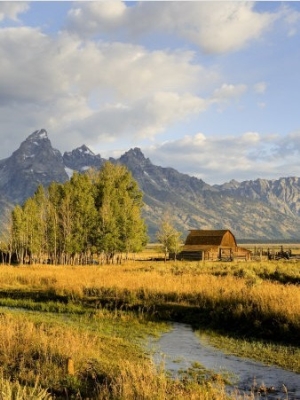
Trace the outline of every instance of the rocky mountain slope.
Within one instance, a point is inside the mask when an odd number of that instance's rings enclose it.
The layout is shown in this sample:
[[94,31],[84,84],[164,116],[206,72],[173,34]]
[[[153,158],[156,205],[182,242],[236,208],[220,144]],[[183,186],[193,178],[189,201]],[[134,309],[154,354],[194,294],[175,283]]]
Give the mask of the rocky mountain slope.
[[[118,159],[109,158],[111,162],[124,164],[128,167],[144,194],[145,207],[143,212],[148,226],[150,238],[154,238],[162,217],[166,212],[170,215],[177,228],[185,235],[189,229],[231,229],[237,239],[272,240],[291,240],[300,237],[300,178],[292,177],[275,180],[258,179],[254,181],[247,181],[243,182],[231,181],[222,185],[209,185],[202,180],[181,173],[172,168],[164,168],[153,164],[137,147],[125,153]],[[64,182],[70,177],[73,170],[82,172],[90,167],[99,168],[106,161],[100,155],[96,155],[84,145],[70,152],[61,153],[53,148],[46,131],[42,129],[31,134],[10,157],[0,162],[0,210],[10,203],[15,204],[20,203],[33,194],[38,184],[48,185],[51,181]]]
[[62,182],[66,181],[68,178],[61,154],[58,150],[53,149],[51,143],[45,130],[41,129],[32,133],[9,158],[0,161],[0,195],[4,196],[9,201],[15,204],[22,203],[25,199],[33,194],[39,184],[48,185],[53,181]]
[[63,161],[64,165],[68,168],[70,173],[75,170],[76,171],[83,172],[90,168],[100,168],[104,161],[100,155],[95,155],[87,146],[83,145],[82,146],[70,152],[65,152],[63,156]]
[[[298,226],[300,219],[300,214],[295,211],[300,198],[300,186],[293,186],[293,195],[284,196],[284,187],[291,187],[291,183],[296,178],[286,178],[275,181],[259,180],[264,182],[262,191],[256,181],[249,183],[245,182],[228,184],[211,186],[199,179],[181,173],[171,168],[164,168],[153,165],[150,160],[145,158],[139,149],[132,149],[123,155],[118,161],[128,166],[144,193],[145,213],[150,231],[155,229],[161,219],[161,212],[168,212],[171,216],[179,230],[184,231],[191,229],[231,229],[238,239],[252,239],[263,240],[300,238],[300,230]],[[282,187],[282,191],[276,191],[277,187]],[[293,202],[285,201],[293,197]],[[245,185],[249,191],[242,190]],[[270,192],[264,188],[270,187]]]

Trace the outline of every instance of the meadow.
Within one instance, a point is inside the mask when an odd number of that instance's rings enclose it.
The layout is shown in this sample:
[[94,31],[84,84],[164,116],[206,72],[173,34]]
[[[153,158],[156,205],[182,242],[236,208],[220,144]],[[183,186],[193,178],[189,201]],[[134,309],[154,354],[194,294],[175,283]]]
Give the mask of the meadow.
[[117,265],[67,266],[40,265],[16,267],[0,266],[0,304],[1,308],[0,341],[0,389],[8,394],[3,399],[159,399],[227,399],[223,377],[208,373],[204,377],[195,375],[189,380],[171,379],[161,366],[154,366],[144,344],[150,336],[157,337],[168,328],[167,321],[176,321],[189,323],[215,345],[244,356],[250,356],[300,373],[300,261],[207,262],[151,261],[145,252],[142,257]]

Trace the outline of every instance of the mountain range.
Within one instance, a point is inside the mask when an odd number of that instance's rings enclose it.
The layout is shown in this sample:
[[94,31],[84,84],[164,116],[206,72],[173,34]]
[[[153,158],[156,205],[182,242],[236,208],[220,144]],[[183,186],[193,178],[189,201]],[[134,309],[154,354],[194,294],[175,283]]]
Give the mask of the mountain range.
[[64,154],[53,148],[45,128],[32,133],[11,156],[0,161],[0,214],[10,205],[21,204],[34,193],[39,184],[46,186],[54,181],[63,183],[68,180],[74,171],[83,172],[89,168],[100,168],[105,161],[124,164],[131,172],[144,194],[144,203],[143,214],[147,224],[149,237],[153,240],[164,215],[168,214],[176,228],[185,235],[190,229],[230,229],[239,241],[292,241],[300,239],[300,177],[287,177],[274,180],[261,179],[239,182],[232,180],[221,185],[209,185],[202,180],[179,172],[172,168],[165,168],[155,165],[137,148],[130,149],[118,159],[111,158],[107,160],[95,154],[85,145]]

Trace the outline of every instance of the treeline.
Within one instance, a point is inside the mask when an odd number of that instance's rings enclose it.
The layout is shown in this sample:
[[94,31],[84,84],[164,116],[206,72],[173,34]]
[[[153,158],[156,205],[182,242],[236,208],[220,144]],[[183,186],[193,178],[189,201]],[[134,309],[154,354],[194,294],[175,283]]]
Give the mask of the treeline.
[[75,173],[70,180],[63,184],[53,182],[47,189],[40,185],[33,196],[27,200],[22,206],[18,205],[13,209],[2,230],[1,246],[2,260],[10,264],[13,257],[20,263],[81,264],[91,263],[96,259],[105,262],[117,260],[131,252],[139,252],[147,243],[146,226],[141,216],[141,212],[143,204],[141,191],[130,173],[125,166],[117,165],[107,162],[100,171],[91,170],[84,174]]

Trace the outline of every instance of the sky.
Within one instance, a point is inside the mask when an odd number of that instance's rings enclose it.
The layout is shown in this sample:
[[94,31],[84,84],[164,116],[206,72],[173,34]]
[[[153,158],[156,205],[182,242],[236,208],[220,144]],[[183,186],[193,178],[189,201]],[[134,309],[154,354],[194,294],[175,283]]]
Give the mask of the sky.
[[56,1],[52,2],[0,1],[0,160],[9,157],[30,134],[38,129],[46,129],[52,145],[63,153],[85,144],[95,153],[105,158],[117,158],[133,147],[139,147],[152,164],[174,168],[179,171],[202,179],[209,184],[219,184],[233,180],[277,179],[281,177],[300,176],[300,2],[186,1],[138,1],[126,2],[111,0],[107,1]]

